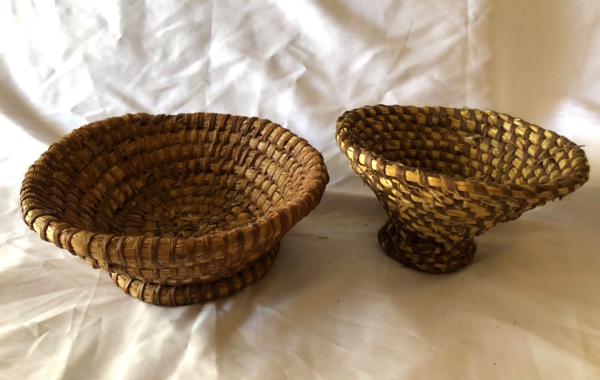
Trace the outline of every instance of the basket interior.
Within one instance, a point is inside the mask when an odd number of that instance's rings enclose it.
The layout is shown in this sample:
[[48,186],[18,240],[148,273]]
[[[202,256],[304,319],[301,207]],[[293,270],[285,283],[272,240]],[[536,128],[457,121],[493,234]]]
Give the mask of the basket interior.
[[38,161],[36,174],[46,185],[46,202],[50,208],[58,212],[58,219],[78,228],[100,233],[153,237],[183,237],[200,236],[216,230],[227,230],[253,222],[286,203],[303,178],[304,168],[281,141],[289,143],[298,138],[280,126],[260,120],[216,114],[190,114],[174,116],[154,116],[141,114],[109,119],[99,124],[77,130],[56,144]]
[[551,132],[499,114],[490,115],[481,111],[434,108],[428,108],[427,114],[421,107],[393,107],[390,113],[372,112],[364,109],[353,111],[353,126],[347,130],[349,137],[364,150],[408,166],[446,175],[456,179],[477,179],[484,182],[494,182],[506,184],[523,184],[546,183],[559,179],[569,172],[569,149],[574,147],[573,143]]

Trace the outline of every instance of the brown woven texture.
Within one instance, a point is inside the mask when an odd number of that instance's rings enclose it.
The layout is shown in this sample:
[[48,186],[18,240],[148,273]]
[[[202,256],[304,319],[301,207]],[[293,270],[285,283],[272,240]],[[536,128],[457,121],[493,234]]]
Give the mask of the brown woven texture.
[[220,114],[197,113],[173,115],[130,114],[98,121],[75,130],[52,145],[27,172],[21,191],[21,203],[24,220],[42,238],[82,258],[94,267],[109,271],[113,279],[126,293],[153,304],[174,306],[205,301],[229,295],[260,279],[270,268],[285,233],[319,204],[329,178],[321,154],[305,141],[279,125],[262,119]]
[[347,155],[350,165],[377,196],[390,218],[379,233],[378,240],[387,254],[408,266],[430,273],[449,273],[468,264],[472,259],[476,249],[473,238],[498,223],[516,219],[524,212],[556,198],[561,198],[577,189],[587,181],[589,174],[589,165],[583,150],[571,141],[552,132],[508,115],[489,111],[434,107],[392,106],[379,105],[364,107],[346,112],[338,119],[336,127],[336,141],[341,150]]

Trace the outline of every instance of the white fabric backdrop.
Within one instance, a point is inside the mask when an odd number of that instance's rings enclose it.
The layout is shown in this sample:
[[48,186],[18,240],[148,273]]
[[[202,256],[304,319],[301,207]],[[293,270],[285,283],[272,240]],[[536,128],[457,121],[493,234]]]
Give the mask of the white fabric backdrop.
[[[58,1],[0,1],[0,223],[0,378],[135,379],[188,378],[253,379],[312,378],[595,379],[600,376],[600,206],[595,166],[600,160],[600,3],[593,0],[466,0],[222,2]],[[18,191],[26,169],[51,143],[70,130],[96,119],[140,111],[152,113],[221,112],[270,118],[306,138],[325,156],[332,180],[320,207],[287,235],[272,270],[264,279],[234,296],[203,305],[175,308],[162,308],[141,303],[115,287],[108,276],[38,238],[21,222]],[[334,122],[343,110],[376,103],[487,108],[509,113],[554,130],[585,146],[593,170],[590,182],[572,196],[534,211],[513,222],[496,227],[477,239],[479,248],[472,266],[448,276],[430,276],[407,269],[383,255],[375,235],[387,217],[372,194],[353,173],[333,141]]]

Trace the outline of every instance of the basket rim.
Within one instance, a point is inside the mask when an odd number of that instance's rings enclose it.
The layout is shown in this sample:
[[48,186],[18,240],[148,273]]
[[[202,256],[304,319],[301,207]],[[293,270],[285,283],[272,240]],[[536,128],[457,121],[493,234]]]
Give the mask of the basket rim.
[[[589,163],[581,146],[575,144],[567,138],[556,133],[507,114],[486,110],[473,109],[467,107],[459,108],[436,106],[415,106],[389,105],[379,104],[373,106],[369,105],[345,111],[337,120],[335,133],[338,146],[351,161],[367,166],[366,161],[369,156],[371,169],[387,176],[414,183],[423,187],[439,188],[444,191],[455,192],[459,191],[482,196],[492,196],[523,199],[532,202],[542,199],[548,200],[564,197],[583,185],[589,179]],[[350,118],[360,110],[380,111],[382,106],[387,109],[400,107],[424,112],[434,108],[439,114],[446,112],[446,116],[460,117],[464,112],[484,113],[491,117],[499,118],[505,121],[513,122],[524,129],[533,128],[537,132],[543,134],[548,133],[564,140],[576,153],[580,153],[585,159],[571,170],[567,176],[548,183],[529,185],[513,184],[494,181],[485,181],[458,176],[454,178],[435,171],[402,164],[398,161],[386,159],[383,155],[361,148],[356,139],[343,132],[343,128],[353,128],[354,121]],[[447,111],[453,112],[451,116]]]
[[[23,220],[45,241],[52,242],[61,248],[70,250],[74,255],[74,244],[68,242],[68,247],[62,246],[60,235],[57,242],[51,241],[45,232],[51,227],[55,229],[61,225],[61,231],[70,230],[71,239],[87,246],[82,248],[83,254],[77,253],[81,258],[91,257],[86,255],[92,240],[105,242],[124,239],[124,246],[134,245],[139,240],[156,240],[166,242],[171,245],[174,240],[176,246],[193,246],[195,250],[193,257],[195,263],[208,252],[212,254],[223,251],[223,241],[235,235],[234,244],[228,244],[228,252],[240,251],[238,236],[253,234],[258,229],[264,228],[273,234],[264,236],[260,243],[267,243],[283,235],[297,223],[309,214],[319,203],[329,180],[329,175],[323,157],[319,151],[289,129],[267,119],[212,112],[205,112],[170,114],[150,114],[141,112],[139,113],[108,117],[86,124],[73,130],[48,147],[27,171],[20,190],[20,204]],[[183,237],[149,237],[119,233],[109,234],[76,227],[70,223],[56,218],[57,210],[41,207],[30,207],[24,203],[28,196],[40,194],[35,192],[27,192],[25,186],[31,174],[35,173],[34,168],[42,164],[45,155],[54,145],[64,143],[85,128],[98,128],[104,123],[118,119],[136,117],[160,117],[175,118],[184,115],[198,115],[198,114],[244,118],[255,125],[261,122],[263,130],[268,131],[267,136],[279,136],[277,141],[284,139],[290,133],[289,141],[296,139],[300,140],[288,154],[295,158],[301,150],[308,149],[308,160],[300,165],[305,169],[301,182],[307,185],[280,206],[274,208],[260,217],[244,225],[226,229],[216,229],[201,236]],[[140,249],[140,258],[145,268],[154,268],[151,250]],[[302,203],[308,205],[307,212],[302,212]],[[246,239],[243,251],[250,249]],[[127,260],[130,266],[132,260]],[[282,220],[286,220],[285,226]]]

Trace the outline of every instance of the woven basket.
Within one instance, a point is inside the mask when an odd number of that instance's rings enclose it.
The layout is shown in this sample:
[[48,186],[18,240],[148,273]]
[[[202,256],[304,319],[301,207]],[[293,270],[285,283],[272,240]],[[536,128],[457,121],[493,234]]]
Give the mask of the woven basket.
[[566,138],[511,116],[488,111],[434,107],[379,106],[365,107],[346,112],[337,120],[336,139],[339,147],[349,158],[350,165],[374,192],[390,217],[378,235],[379,242],[388,255],[406,265],[430,273],[448,273],[466,265],[472,260],[476,247],[473,238],[498,223],[518,218],[522,213],[555,198],[561,198],[582,186],[588,180],[589,166],[583,150]]
[[128,294],[149,303],[174,306],[200,302],[229,295],[260,279],[270,268],[284,234],[318,205],[329,178],[321,155],[305,141],[279,125],[266,120],[218,114],[198,113],[172,116],[140,114],[105,119],[75,130],[51,146],[27,172],[21,191],[22,212],[25,222],[44,239],[82,258],[94,267],[108,271],[115,283]]

